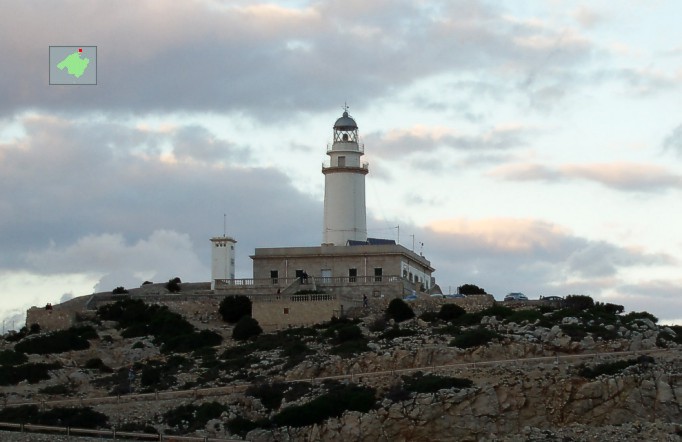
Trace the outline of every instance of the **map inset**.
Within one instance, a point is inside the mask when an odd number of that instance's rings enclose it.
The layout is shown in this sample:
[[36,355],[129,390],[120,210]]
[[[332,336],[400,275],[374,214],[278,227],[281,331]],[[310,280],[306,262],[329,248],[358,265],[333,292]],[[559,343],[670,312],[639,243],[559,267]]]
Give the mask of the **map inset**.
[[97,46],[49,46],[50,85],[97,85]]

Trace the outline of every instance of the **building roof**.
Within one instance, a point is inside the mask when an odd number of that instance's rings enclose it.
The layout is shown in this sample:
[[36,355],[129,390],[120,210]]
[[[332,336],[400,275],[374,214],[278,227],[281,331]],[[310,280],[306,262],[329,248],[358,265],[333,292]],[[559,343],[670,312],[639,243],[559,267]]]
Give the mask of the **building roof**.
[[347,111],[344,111],[343,116],[336,120],[334,125],[334,129],[336,130],[349,131],[359,129],[354,119],[350,117]]

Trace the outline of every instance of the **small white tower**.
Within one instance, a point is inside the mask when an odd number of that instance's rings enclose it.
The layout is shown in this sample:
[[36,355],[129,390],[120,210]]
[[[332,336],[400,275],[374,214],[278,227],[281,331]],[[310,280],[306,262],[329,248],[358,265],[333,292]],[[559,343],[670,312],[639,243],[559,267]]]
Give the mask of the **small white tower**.
[[212,244],[212,259],[211,282],[211,290],[215,290],[215,279],[234,279],[235,275],[235,248],[236,240],[227,236],[210,238]]
[[323,165],[322,172],[325,176],[324,220],[323,244],[346,245],[348,240],[367,241],[365,194],[365,176],[368,172],[368,163],[361,163],[361,158],[364,153],[364,146],[358,141],[358,127],[354,119],[348,115],[347,106],[341,118],[337,119],[333,128],[333,142],[327,153],[330,158],[329,165]]

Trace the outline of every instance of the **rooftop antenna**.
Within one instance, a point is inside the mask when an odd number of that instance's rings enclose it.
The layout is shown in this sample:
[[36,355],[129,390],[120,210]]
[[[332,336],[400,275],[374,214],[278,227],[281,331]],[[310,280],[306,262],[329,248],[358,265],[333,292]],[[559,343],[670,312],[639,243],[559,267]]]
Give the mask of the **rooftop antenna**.
[[347,112],[349,108],[346,101],[344,101],[344,106],[343,108],[345,112]]
[[226,215],[224,212],[224,228],[223,237],[226,237]]

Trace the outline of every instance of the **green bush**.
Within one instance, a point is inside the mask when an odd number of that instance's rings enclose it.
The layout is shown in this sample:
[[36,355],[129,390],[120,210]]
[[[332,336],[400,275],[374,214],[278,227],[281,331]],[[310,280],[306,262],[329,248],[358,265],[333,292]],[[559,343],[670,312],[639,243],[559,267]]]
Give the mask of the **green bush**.
[[386,313],[387,318],[392,319],[397,322],[402,322],[414,318],[415,314],[411,307],[401,299],[395,297],[389,304],[387,308]]
[[180,284],[181,282],[180,278],[177,278],[177,277],[170,280],[165,284],[165,288],[171,293],[177,293],[181,291],[181,288]]
[[262,333],[262,329],[259,325],[257,320],[249,316],[244,316],[238,321],[233,330],[233,334],[232,335],[233,339],[240,341],[248,340],[249,338],[257,336]]
[[406,329],[401,329],[396,323],[394,326],[388,329],[383,333],[379,337],[379,339],[393,339],[398,337],[402,337],[413,336],[417,334],[416,330]]
[[228,410],[227,406],[214,401],[203,403],[199,406],[191,405],[182,405],[176,408],[170,410],[164,413],[163,417],[166,423],[170,426],[186,432],[193,431],[204,428],[209,420],[219,418],[223,412]]
[[129,291],[122,286],[118,286],[120,287],[117,287],[112,290],[112,294],[127,294],[128,292]]
[[252,316],[252,302],[247,296],[239,295],[231,295],[224,298],[220,303],[219,308],[219,312],[224,321],[233,324],[238,322],[243,316]]
[[472,284],[465,284],[463,285],[458,287],[458,293],[466,295],[486,294],[486,291],[482,288]]
[[432,323],[436,322],[439,318],[437,313],[433,311],[426,311],[419,315],[419,319],[426,322]]
[[360,328],[354,324],[350,324],[342,327],[338,329],[334,341],[338,344],[345,342],[350,341],[361,339],[364,337]]
[[498,320],[502,320],[509,317],[516,312],[512,309],[502,305],[496,304],[480,312],[481,317],[488,316],[495,316]]
[[537,319],[541,321],[544,317],[542,313],[538,310],[534,309],[524,309],[515,311],[510,315],[505,318],[508,322],[520,324],[526,321],[533,324]]
[[582,295],[568,295],[564,300],[563,305],[567,308],[571,310],[581,311],[591,309],[594,305],[594,300],[590,296]]
[[456,319],[467,313],[462,307],[454,304],[443,304],[440,310],[437,315],[438,318],[444,321],[451,321]]
[[68,384],[56,384],[58,385],[53,385],[41,388],[38,392],[41,394],[52,395],[67,396],[72,394],[78,391],[74,387]]
[[89,407],[63,408],[59,407],[44,411],[39,411],[38,407],[34,405],[26,405],[15,407],[6,407],[0,411],[0,421],[16,423],[45,425],[62,427],[91,428],[100,428],[106,426],[108,418],[103,414],[93,410]]
[[583,364],[580,368],[579,375],[589,379],[593,379],[601,375],[614,375],[622,371],[626,368],[635,365],[640,365],[645,366],[649,364],[655,364],[655,359],[649,356],[643,355],[633,359],[598,364],[593,367],[589,367]]
[[433,393],[442,389],[449,389],[454,388],[458,389],[469,388],[473,386],[473,382],[469,379],[441,376],[430,374],[423,375],[420,371],[411,376],[402,376],[405,391],[421,393]]
[[367,340],[363,338],[363,339],[354,340],[348,341],[343,342],[330,348],[329,353],[338,355],[343,356],[349,356],[354,355],[368,351]]
[[379,317],[372,321],[368,326],[369,331],[374,332],[380,332],[385,330],[387,326],[387,322],[385,318],[383,317]]
[[222,340],[222,336],[215,332],[208,330],[203,330],[199,332],[194,331],[190,333],[169,338],[161,347],[161,352],[165,354],[175,353],[173,352],[185,353],[206,347],[213,347],[221,344]]
[[639,319],[650,319],[655,325],[658,321],[658,318],[652,314],[647,312],[630,312],[623,316],[623,321],[628,324],[633,322]]
[[68,351],[74,351],[86,349],[90,347],[88,339],[97,339],[97,334],[92,326],[86,326],[82,327],[72,327],[68,329],[56,331],[46,334],[23,340],[15,345],[15,351],[23,353],[34,354],[47,354],[60,353]]
[[245,395],[257,398],[260,400],[264,407],[270,410],[275,410],[279,408],[284,397],[284,392],[287,388],[286,384],[279,382],[273,383],[262,383],[249,386],[246,391]]
[[492,339],[501,337],[497,333],[482,327],[468,330],[455,337],[455,339],[450,342],[449,346],[452,346],[464,349],[488,344]]
[[113,372],[113,371],[110,367],[106,366],[100,358],[91,358],[84,364],[84,368],[89,369],[93,369],[98,370],[102,372],[109,373]]
[[28,359],[25,354],[21,353],[11,350],[2,350],[0,353],[0,366],[13,366],[25,363]]
[[337,387],[305,404],[286,407],[272,418],[273,422],[278,426],[301,427],[320,423],[331,417],[339,417],[346,411],[359,411],[365,413],[374,407],[375,401],[375,389],[354,385],[347,386]]
[[[227,428],[230,434],[237,435],[244,438],[248,432],[254,429],[264,426],[263,423],[255,422],[240,416],[238,416],[227,421]],[[265,424],[267,426],[267,420]]]

